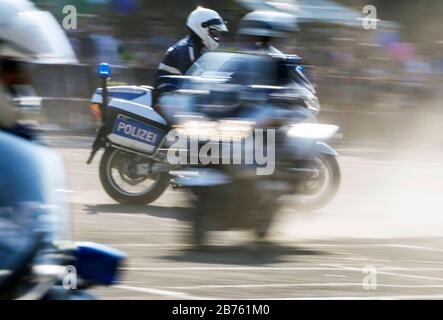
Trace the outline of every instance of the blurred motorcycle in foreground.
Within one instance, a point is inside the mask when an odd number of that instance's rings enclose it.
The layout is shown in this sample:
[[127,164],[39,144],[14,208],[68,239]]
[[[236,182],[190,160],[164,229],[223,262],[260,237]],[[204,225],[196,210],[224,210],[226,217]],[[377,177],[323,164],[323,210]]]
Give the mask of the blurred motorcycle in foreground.
[[68,241],[69,215],[65,196],[67,191],[62,159],[50,149],[38,144],[38,136],[35,128],[24,122],[22,111],[26,108],[38,107],[40,99],[32,96],[34,90],[24,63],[72,63],[77,61],[68,39],[55,18],[48,12],[39,10],[31,1],[3,0],[0,3],[0,13],[2,24],[0,31],[0,213],[0,299],[90,299],[94,297],[84,290],[95,284],[109,285],[118,278],[118,271],[125,257],[124,253],[92,243],[73,243]]
[[287,57],[238,53],[208,53],[202,57],[190,71],[192,76],[170,79],[180,81],[180,89],[161,98],[160,104],[170,123],[175,123],[175,138],[168,138],[175,143],[169,147],[168,159],[170,163],[186,163],[179,172],[169,172],[175,175],[173,181],[176,186],[190,189],[195,197],[195,208],[193,218],[193,239],[196,244],[204,244],[207,239],[207,231],[240,228],[253,229],[259,238],[265,237],[271,225],[273,216],[278,210],[281,196],[290,196],[294,207],[301,210],[316,210],[327,204],[335,195],[339,187],[341,178],[337,152],[324,142],[336,136],[339,126],[316,123],[319,105],[314,88],[301,71],[297,63],[297,57]]
[[0,131],[0,151],[4,156],[0,158],[0,171],[2,175],[0,186],[0,299],[90,299],[94,297],[84,290],[94,285],[109,285],[118,279],[118,270],[126,256],[122,252],[100,245],[91,243],[74,243],[67,241],[69,217],[65,197],[66,191],[63,163],[60,157],[51,150],[36,143],[10,133]]

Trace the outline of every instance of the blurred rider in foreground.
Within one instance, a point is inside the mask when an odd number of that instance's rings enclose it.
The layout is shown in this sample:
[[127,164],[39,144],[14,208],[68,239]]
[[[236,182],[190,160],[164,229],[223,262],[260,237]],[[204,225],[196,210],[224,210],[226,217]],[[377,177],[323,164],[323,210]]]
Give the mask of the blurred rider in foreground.
[[218,48],[220,40],[220,32],[228,32],[227,26],[221,17],[216,11],[201,7],[197,7],[188,17],[186,25],[189,31],[189,35],[172,46],[167,51],[163,61],[159,66],[155,79],[155,90],[153,95],[154,101],[153,105],[160,94],[171,89],[166,81],[164,81],[163,76],[184,75],[196,60],[207,50],[211,51]]
[[31,86],[25,65],[26,62],[51,63],[72,63],[78,61],[66,36],[54,17],[47,12],[38,10],[32,3],[24,0],[17,1],[11,0],[0,1],[0,20],[4,24],[0,30],[0,129],[17,133],[24,134],[23,128],[18,121],[20,117],[20,112],[16,102],[25,87]]
[[63,195],[56,192],[64,187],[63,166],[60,158],[53,152],[23,138],[23,128],[19,126],[20,113],[16,103],[20,87],[29,84],[23,62],[62,63],[71,63],[76,61],[76,57],[63,31],[54,18],[47,12],[38,10],[31,2],[20,0],[1,0],[0,5],[0,20],[2,24],[0,31],[0,156],[0,251],[0,299],[12,299],[16,298],[33,299],[41,298],[51,285],[54,277],[38,275],[34,272],[37,265],[51,265],[57,263],[50,256],[50,242],[67,238],[67,212],[63,199]]

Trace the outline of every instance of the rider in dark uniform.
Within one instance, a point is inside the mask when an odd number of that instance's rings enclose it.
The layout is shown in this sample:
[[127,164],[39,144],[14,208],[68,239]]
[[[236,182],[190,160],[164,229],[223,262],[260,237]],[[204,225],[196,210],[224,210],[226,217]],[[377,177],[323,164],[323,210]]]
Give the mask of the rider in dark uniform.
[[187,27],[189,31],[189,35],[172,46],[167,51],[163,61],[159,66],[155,78],[155,88],[153,97],[155,102],[162,92],[172,90],[163,77],[164,76],[184,75],[196,60],[207,50],[214,50],[219,46],[220,32],[226,32],[227,28],[223,20],[217,12],[206,8],[198,7],[189,16],[187,20]]

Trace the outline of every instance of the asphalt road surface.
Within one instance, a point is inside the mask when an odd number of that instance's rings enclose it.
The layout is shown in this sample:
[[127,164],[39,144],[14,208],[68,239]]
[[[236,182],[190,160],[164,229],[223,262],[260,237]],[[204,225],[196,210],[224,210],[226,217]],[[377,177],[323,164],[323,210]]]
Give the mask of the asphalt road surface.
[[395,151],[385,148],[348,146],[341,148],[342,186],[335,200],[325,208],[314,213],[298,212],[292,209],[290,198],[286,200],[274,226],[269,240],[257,247],[247,232],[224,232],[213,235],[211,249],[199,252],[194,250],[183,240],[189,230],[186,220],[189,211],[185,192],[170,190],[150,206],[125,206],[115,203],[103,190],[98,179],[98,165],[101,154],[98,154],[92,165],[86,165],[91,137],[50,137],[49,142],[65,159],[69,182],[69,191],[72,219],[72,238],[76,240],[89,240],[110,245],[127,253],[129,258],[121,281],[112,287],[94,289],[95,294],[107,299],[317,299],[375,298],[381,299],[412,298],[443,298],[443,168],[443,154],[420,149]]

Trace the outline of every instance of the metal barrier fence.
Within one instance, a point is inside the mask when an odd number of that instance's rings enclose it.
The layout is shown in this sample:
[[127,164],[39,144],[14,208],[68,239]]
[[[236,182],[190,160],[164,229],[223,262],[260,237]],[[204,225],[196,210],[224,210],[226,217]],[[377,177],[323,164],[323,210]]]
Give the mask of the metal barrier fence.
[[[80,64],[74,65],[55,65],[33,64],[29,66],[31,72],[33,85],[37,95],[43,98],[41,111],[37,113],[33,112],[27,115],[31,118],[38,120],[44,127],[56,130],[85,131],[92,131],[95,127],[95,123],[89,108],[89,101],[95,89],[100,85],[96,70],[96,66],[84,65]],[[111,85],[139,85],[152,83],[155,70],[147,68],[133,68],[122,66],[113,66],[112,73]]]

